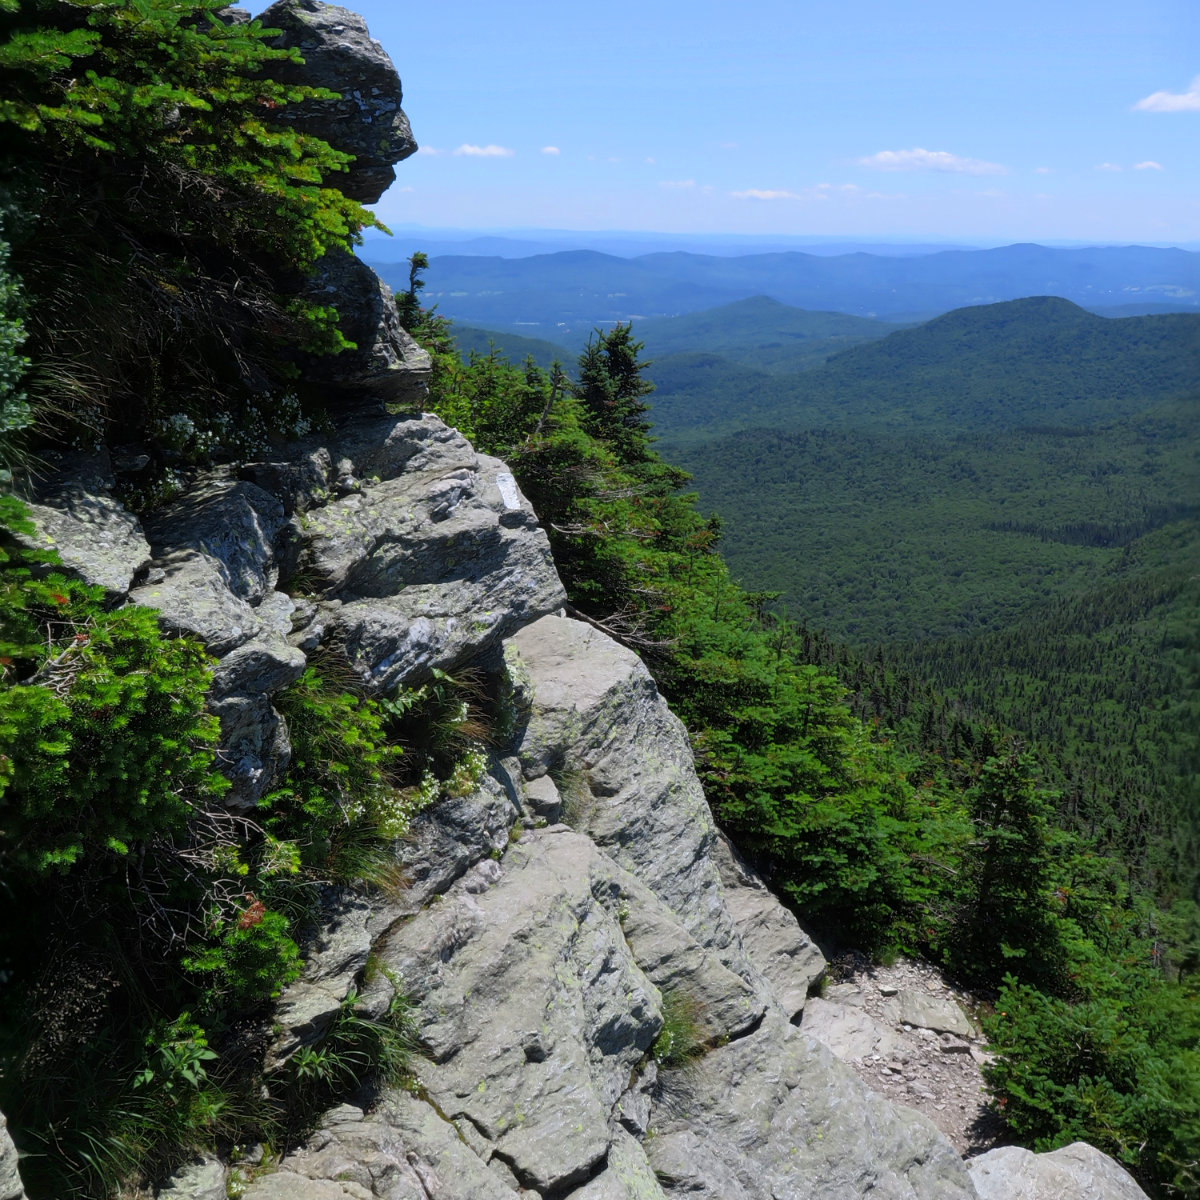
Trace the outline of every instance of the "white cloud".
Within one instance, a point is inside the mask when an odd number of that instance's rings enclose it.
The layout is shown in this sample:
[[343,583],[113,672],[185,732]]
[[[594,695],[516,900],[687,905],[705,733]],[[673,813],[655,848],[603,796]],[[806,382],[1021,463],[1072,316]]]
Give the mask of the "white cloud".
[[413,193],[415,189],[411,186],[395,187],[394,186],[389,189],[390,194],[407,193]]
[[857,185],[850,183],[839,185],[832,185],[827,182],[816,185],[815,189],[810,189],[819,193],[828,194],[834,192],[841,192],[851,194],[859,192],[861,190]]
[[645,159],[645,162],[650,165],[654,165],[656,161],[654,157],[647,156]]
[[470,144],[463,144],[452,153],[456,156],[487,157],[512,157],[515,153],[512,149],[492,144],[481,146]]
[[1113,172],[1121,172],[1123,168],[1120,165],[1109,162],[1105,162],[1096,166],[1094,169],[1098,171]]
[[555,156],[559,156],[561,152],[559,148],[555,146],[550,145],[542,147],[541,152],[544,155]]
[[417,152],[418,154],[432,157],[441,156],[444,152],[432,146],[426,145],[420,145]]
[[958,156],[944,151],[929,151],[918,147],[910,150],[884,151],[857,160],[859,165],[873,169],[889,171],[927,171],[957,173],[976,175],[995,175],[1007,173],[1007,168],[1001,165],[971,158]]
[[1187,91],[1180,93],[1171,93],[1163,91],[1155,92],[1139,101],[1132,107],[1135,111],[1158,112],[1171,112],[1200,111],[1200,75],[1191,81]]
[[1047,175],[1051,173],[1051,168],[1045,167],[1043,166],[1034,168],[1034,173],[1041,175]]
[[1144,170],[1152,170],[1161,171],[1163,168],[1161,164],[1152,160],[1148,160],[1135,164],[1134,169],[1139,171]]
[[729,193],[733,198],[742,199],[750,199],[767,201],[782,200],[793,200],[802,198],[799,194],[784,190],[764,189],[748,189]]
[[688,179],[686,180],[666,180],[658,182],[660,187],[668,189],[689,189],[695,187],[695,179]]

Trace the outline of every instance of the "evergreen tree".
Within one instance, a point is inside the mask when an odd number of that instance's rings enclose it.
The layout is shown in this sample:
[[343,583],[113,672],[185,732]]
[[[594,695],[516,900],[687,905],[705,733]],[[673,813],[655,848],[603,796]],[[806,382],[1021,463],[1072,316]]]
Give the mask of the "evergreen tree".
[[586,432],[608,444],[623,466],[632,467],[652,460],[650,422],[645,415],[650,409],[644,398],[654,390],[654,385],[642,377],[641,371],[651,364],[638,359],[644,344],[633,339],[631,323],[617,325],[607,334],[597,331],[590,339],[578,362],[579,376],[573,392],[583,407]]
[[1035,787],[1032,761],[1012,743],[1002,756],[990,758],[983,766],[978,782],[969,795],[969,811],[976,837],[963,904],[956,955],[973,976],[996,984],[1010,969],[1027,979],[1051,980],[1061,964],[1055,963],[1057,944],[1049,913],[1052,905],[1051,842],[1052,801]]

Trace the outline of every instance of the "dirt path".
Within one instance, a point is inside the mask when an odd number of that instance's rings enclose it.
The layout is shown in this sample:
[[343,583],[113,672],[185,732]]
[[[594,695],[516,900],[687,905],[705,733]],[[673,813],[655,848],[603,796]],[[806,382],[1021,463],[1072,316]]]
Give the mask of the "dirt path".
[[974,1018],[975,999],[948,984],[938,969],[926,963],[902,959],[890,967],[875,966],[859,959],[836,965],[822,995],[808,1000],[800,1027],[822,1041],[876,1091],[893,1102],[909,1106],[929,1117],[963,1155],[980,1154],[995,1145],[1003,1129],[1000,1121],[987,1107],[989,1097],[980,1067],[988,1060],[987,1045]]

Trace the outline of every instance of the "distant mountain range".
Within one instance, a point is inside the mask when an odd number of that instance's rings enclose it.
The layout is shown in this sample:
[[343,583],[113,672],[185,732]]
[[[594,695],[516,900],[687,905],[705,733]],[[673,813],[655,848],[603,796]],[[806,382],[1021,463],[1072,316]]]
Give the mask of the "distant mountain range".
[[[882,338],[896,331],[898,325],[834,312],[814,312],[785,305],[762,295],[697,313],[634,321],[634,335],[646,345],[642,357],[659,363],[679,355],[691,355],[699,351],[757,371],[788,373],[822,365],[831,354],[858,344]],[[587,339],[585,334],[566,344],[499,330],[489,330],[454,322],[454,333],[461,353],[486,353],[492,343],[514,362],[531,355],[543,368],[557,358],[570,370]]]
[[[859,253],[828,256],[790,251],[727,257],[682,252],[652,253],[626,258],[583,249],[520,258],[450,255],[433,257],[426,278],[425,303],[436,303],[441,313],[463,323],[550,340],[574,349],[592,328],[630,319],[644,320],[694,313],[758,296],[799,308],[893,321],[916,321],[961,307],[1041,295],[1059,296],[1093,310],[1200,311],[1200,254],[1184,250],[1134,246],[1067,249],[1022,244],[987,250],[954,250],[904,257]],[[380,274],[395,290],[407,287],[407,265],[373,261]]]

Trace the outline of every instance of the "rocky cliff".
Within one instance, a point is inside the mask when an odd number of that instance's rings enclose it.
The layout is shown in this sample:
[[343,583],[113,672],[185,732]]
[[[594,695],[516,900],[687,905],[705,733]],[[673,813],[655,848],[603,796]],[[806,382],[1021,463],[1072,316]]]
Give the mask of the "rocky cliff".
[[[306,971],[281,997],[268,1066],[277,1067],[326,1029],[353,988],[366,1012],[383,1013],[398,983],[413,1002],[420,1045],[415,1085],[330,1111],[313,1137],[267,1169],[239,1174],[244,1200],[492,1200],[520,1196],[598,1200],[691,1196],[715,1200],[1061,1198],[1125,1200],[1142,1194],[1116,1165],[1086,1146],[1039,1157],[1009,1148],[966,1163],[929,1119],[877,1093],[805,1026],[805,1000],[826,964],[793,917],[715,829],[683,730],[637,655],[564,613],[565,596],[535,515],[503,463],[480,454],[433,415],[388,415],[378,402],[418,398],[429,362],[402,334],[388,292],[358,264],[339,264],[328,285],[362,296],[358,359],[336,383],[340,414],[330,430],[253,461],[197,474],[171,503],[141,522],[114,499],[112,466],[105,456],[63,456],[29,492],[41,539],[55,547],[68,571],[107,588],[114,601],[154,606],[166,631],[200,638],[215,660],[209,707],[219,717],[229,805],[247,809],[285,772],[291,752],[286,724],[272,702],[317,652],[342,656],[365,688],[382,693],[440,670],[472,669],[502,681],[513,719],[496,738],[481,785],[424,811],[395,851],[409,886],[391,897],[345,890],[328,896],[327,920],[308,945]],[[356,54],[369,39],[358,17],[308,0],[282,0],[268,14],[317,57],[317,26]],[[231,1181],[226,1164],[212,1159],[183,1170],[158,1193],[173,1200],[217,1200]],[[0,1198],[21,1195],[0,1124]],[[404,143],[397,82],[386,135]],[[382,172],[366,162],[369,188]]]
[[[635,654],[561,612],[564,599],[543,532],[503,463],[480,455],[434,416],[398,417],[360,411],[343,417],[330,435],[296,443],[275,457],[201,475],[168,506],[141,523],[113,499],[105,460],[70,458],[36,488],[33,511],[68,568],[129,601],[156,606],[165,629],[201,638],[216,659],[210,705],[220,718],[231,805],[249,806],[287,766],[288,730],[271,703],[320,646],[344,654],[366,687],[385,690],[443,669],[475,668],[505,678],[514,717],[478,790],[425,811],[397,851],[411,885],[392,900],[345,892],[332,900],[328,925],[309,947],[308,969],[279,1003],[276,1062],[318,1037],[353,986],[371,1011],[386,1009],[394,978],[411,994],[420,1032],[419,1086],[331,1112],[316,1136],[246,1188],[247,1200],[353,1198],[598,1197],[944,1197],[1069,1195],[1064,1180],[1079,1178],[1079,1197],[1138,1195],[1120,1169],[1092,1151],[1037,1157],[1001,1150],[967,1165],[927,1118],[884,1100],[804,1027],[805,998],[825,963],[791,916],[714,829],[683,730]],[[684,1011],[694,1056],[651,1054],[666,1020]],[[224,1176],[213,1167],[179,1177],[165,1195],[204,1197]],[[371,952],[383,969],[364,975]]]

